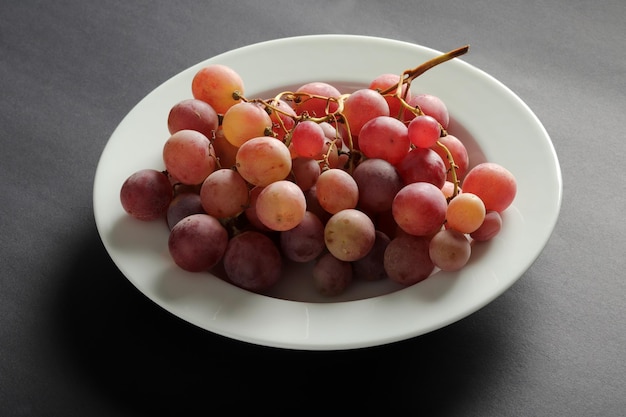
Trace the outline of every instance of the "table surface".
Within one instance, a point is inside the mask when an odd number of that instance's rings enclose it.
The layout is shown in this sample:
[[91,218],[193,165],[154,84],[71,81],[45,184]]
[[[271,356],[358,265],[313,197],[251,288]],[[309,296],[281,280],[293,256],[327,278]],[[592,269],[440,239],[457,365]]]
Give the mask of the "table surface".
[[[626,405],[626,311],[624,189],[621,174],[625,155],[626,85],[626,4],[623,0],[471,1],[319,1],[157,2],[6,0],[0,4],[0,191],[3,203],[0,207],[0,413],[4,416],[85,416],[186,415],[251,408],[282,414],[347,408],[437,416],[623,416]],[[370,35],[412,42],[443,51],[468,43],[473,47],[463,59],[501,80],[526,102],[548,130],[559,158],[563,177],[563,198],[559,221],[542,254],[508,291],[469,317],[425,335],[379,347],[331,352],[294,351],[246,344],[204,331],[164,311],[139,292],[115,266],[100,240],[94,221],[92,198],[94,174],[101,153],[118,123],[146,94],[178,72],[218,53],[257,42],[291,36],[328,33]]]

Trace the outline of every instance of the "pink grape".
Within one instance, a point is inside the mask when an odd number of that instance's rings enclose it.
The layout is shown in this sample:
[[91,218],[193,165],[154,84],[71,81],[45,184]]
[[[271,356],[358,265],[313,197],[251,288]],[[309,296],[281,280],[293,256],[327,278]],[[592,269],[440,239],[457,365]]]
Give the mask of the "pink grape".
[[291,142],[295,151],[298,156],[309,158],[313,158],[321,153],[324,147],[325,141],[325,136],[324,131],[318,123],[308,120],[304,120],[296,125],[291,134]]
[[184,192],[176,195],[168,206],[166,217],[169,229],[171,230],[175,224],[184,218],[192,214],[198,214],[205,213],[204,208],[203,210],[201,199],[199,194],[191,192]]
[[213,137],[213,132],[218,129],[219,122],[217,113],[211,105],[201,100],[191,98],[183,100],[175,104],[169,111],[167,122],[169,133],[172,134],[180,130],[189,129],[198,131],[209,138]]
[[403,181],[395,167],[385,160],[376,158],[363,160],[354,170],[352,175],[358,187],[358,206],[367,212],[375,213],[390,210],[394,198],[397,193],[404,185]]
[[272,121],[269,114],[263,108],[252,102],[242,102],[234,105],[223,115],[222,126],[225,138],[233,145],[239,147],[248,140],[256,137],[265,136],[272,131]]
[[468,234],[473,232],[478,229],[483,222],[486,214],[485,205],[479,197],[472,193],[464,192],[459,194],[450,201],[446,213],[446,226],[462,233]]
[[407,233],[412,235],[423,236],[427,236],[437,231],[444,223],[447,207],[447,201],[440,189],[432,184],[425,182],[418,182],[409,184],[402,188],[397,194],[393,201],[392,208],[393,216],[399,227]]
[[217,264],[222,258],[228,244],[228,233],[218,220],[211,216],[206,214],[193,214],[184,218],[180,221],[171,229],[168,241],[168,246],[170,254],[175,263],[181,268],[187,271],[194,272],[199,272],[208,270]]
[[169,180],[166,174],[160,171],[152,169],[143,169],[133,173],[123,182],[120,192],[120,201],[125,211],[134,218],[144,221],[151,221],[164,217],[173,198],[173,191]]
[[316,183],[317,197],[321,206],[329,213],[334,214],[342,210],[355,208],[359,200],[359,191],[358,186],[354,178],[347,172],[338,168],[332,168],[321,173]]
[[446,170],[444,162],[436,152],[431,149],[425,148],[413,148],[396,166],[398,171],[405,184],[420,182],[425,182],[430,183],[441,189],[445,183],[446,179]]
[[[381,74],[372,80],[368,88],[374,90],[383,91],[392,86],[396,86],[400,80],[400,74],[386,73],[385,74]],[[384,96],[386,102],[387,102],[389,110],[389,115],[392,117],[397,117],[402,114],[401,109],[403,108],[399,99],[392,96],[396,93],[396,89],[395,89]],[[401,88],[401,95],[408,101],[411,97],[411,91],[407,89],[407,85],[403,84]]]
[[223,168],[213,172],[206,178],[201,187],[200,194],[202,206],[207,213],[219,219],[224,219],[237,216],[244,211],[247,206],[249,198],[249,192],[247,183],[237,171],[227,168]]
[[372,221],[367,215],[360,211],[355,209],[345,209],[333,215],[327,222],[325,226],[324,236],[327,249],[331,253],[337,258],[344,261],[355,261],[366,256],[368,252],[372,249],[375,239],[375,227]]
[[[312,117],[321,117],[327,114],[327,108],[329,113],[335,112],[338,107],[338,103],[329,101],[327,98],[333,97],[337,98],[341,95],[340,91],[334,86],[325,82],[311,82],[303,85],[296,89],[295,93],[307,93],[302,96],[300,101],[295,104],[295,110],[298,115],[301,115],[305,113]],[[311,95],[323,97],[324,98],[311,97]]]
[[233,69],[227,66],[219,64],[215,64],[204,67],[197,71],[193,78],[191,87],[193,97],[206,102],[212,106],[217,113],[223,114],[233,105],[241,101],[234,97],[233,93],[238,92],[240,95],[244,93],[244,84],[239,74]]
[[434,265],[429,254],[429,239],[424,237],[408,235],[401,235],[391,240],[388,244],[384,254],[384,267],[389,279],[397,283],[407,286],[415,284],[422,281],[430,276],[434,269]]
[[248,140],[239,149],[236,155],[236,164],[237,170],[245,180],[254,185],[265,186],[275,181],[286,179],[290,173],[292,166],[292,159],[288,148],[283,142],[272,137],[263,136]]
[[255,292],[261,292],[273,286],[280,280],[282,272],[282,257],[279,250],[273,241],[266,235],[257,231],[246,231],[232,237],[228,243],[223,259],[224,270],[229,281],[240,288]]
[[384,253],[391,239],[384,233],[382,231],[376,230],[375,241],[371,250],[362,258],[357,260],[352,263],[354,275],[356,278],[366,281],[382,280],[388,276],[384,268]]
[[295,227],[303,220],[306,210],[306,199],[302,190],[293,182],[286,180],[281,180],[272,183],[264,187],[257,197],[255,205],[256,213],[259,220],[268,228],[275,231],[283,231],[291,229]]
[[364,124],[375,117],[382,116],[390,116],[389,107],[384,97],[376,91],[369,89],[359,89],[352,93],[344,103],[343,115],[347,122],[352,135],[358,136]]
[[292,160],[292,171],[294,180],[299,187],[304,191],[305,191],[315,185],[321,173],[320,166],[315,159],[298,157]]
[[164,145],[162,153],[165,166],[170,175],[182,183],[191,185],[202,183],[209,174],[214,171],[216,165],[216,161],[212,146],[209,139],[202,133],[192,130],[179,130],[171,135],[167,140]]
[[324,224],[313,212],[307,211],[300,223],[292,229],[280,232],[280,246],[283,254],[286,258],[295,262],[308,262],[313,260],[319,256],[325,249],[324,232]]
[[[422,93],[414,95],[408,100],[408,104],[414,107],[418,106],[424,114],[434,117],[443,128],[447,130],[449,123],[449,112],[445,102],[438,97],[431,94]],[[406,109],[405,116],[409,120],[416,116]]]
[[402,161],[409,151],[410,144],[408,136],[408,128],[399,120],[389,116],[379,116],[367,122],[362,128],[358,140],[358,144],[361,151],[367,158],[379,158],[387,161],[394,165]]
[[317,291],[323,295],[331,297],[343,294],[352,281],[353,272],[351,263],[346,261],[340,260],[329,253],[325,253],[315,262],[312,272],[313,279]]
[[408,125],[408,134],[410,142],[417,147],[424,148],[432,147],[440,139],[441,129],[439,123],[435,118],[427,115],[420,115],[411,120]]
[[500,214],[496,211],[487,211],[483,222],[479,228],[470,234],[471,238],[476,241],[486,241],[491,239],[497,235],[500,231],[502,227],[502,219]]
[[491,210],[501,212],[508,208],[515,198],[517,187],[516,180],[512,173],[502,166],[493,162],[484,162],[471,169],[466,175],[462,184],[464,192],[472,193],[478,196],[484,202],[486,210]]
[[[469,159],[468,152],[464,144],[455,136],[448,134],[439,138],[439,142],[449,150],[456,166],[456,172],[457,180],[462,181],[469,167]],[[447,173],[445,178],[449,181],[453,180],[451,171],[450,170],[450,162],[444,149],[438,144],[434,144],[431,148],[442,158]]]
[[429,255],[435,266],[444,271],[457,271],[466,265],[471,255],[471,247],[470,242],[464,234],[456,230],[450,229],[440,231],[433,236],[429,245]]

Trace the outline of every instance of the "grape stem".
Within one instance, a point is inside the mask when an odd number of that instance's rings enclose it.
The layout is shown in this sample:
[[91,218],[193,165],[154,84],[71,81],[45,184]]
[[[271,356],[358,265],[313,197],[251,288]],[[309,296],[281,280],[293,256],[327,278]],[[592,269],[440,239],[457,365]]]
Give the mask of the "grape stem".
[[396,90],[396,94],[399,98],[401,95],[402,84],[407,84],[407,92],[411,82],[416,78],[430,69],[442,63],[463,55],[469,51],[469,45],[465,45],[440,55],[427,61],[412,69],[403,71],[400,82],[396,85],[390,87],[379,92],[384,95]]
[[450,151],[441,141],[436,141],[437,145],[441,147],[445,151],[447,159],[450,165],[450,169],[449,172],[451,173],[453,186],[454,186],[453,191],[451,196],[447,198],[448,202],[452,200],[459,192],[459,180],[456,171],[457,167],[458,168]]

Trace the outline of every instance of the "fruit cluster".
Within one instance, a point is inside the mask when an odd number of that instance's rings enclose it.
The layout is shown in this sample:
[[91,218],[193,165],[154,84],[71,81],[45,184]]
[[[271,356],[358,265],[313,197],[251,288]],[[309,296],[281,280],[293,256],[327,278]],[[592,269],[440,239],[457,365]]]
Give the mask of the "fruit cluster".
[[354,279],[367,280],[389,279],[408,286],[428,278],[436,268],[448,271],[461,269],[470,259],[472,245],[493,238],[502,228],[502,213],[514,200],[517,189],[515,177],[504,167],[490,161],[470,167],[467,149],[461,140],[448,132],[449,114],[445,103],[436,96],[411,91],[411,81],[428,69],[466,52],[467,46],[442,55],[399,74],[382,74],[360,89],[345,94],[327,82],[315,81],[268,98],[246,99],[243,80],[232,68],[215,63],[197,71],[191,83],[192,98],[173,104],[166,123],[171,136],[165,142],[162,150],[164,169],[146,168],[134,173],[121,185],[120,202],[128,214],[143,221],[166,220],[170,231],[168,245],[172,259],[183,270],[199,272],[222,266],[228,281],[249,291],[262,292],[281,280],[284,262],[313,263],[311,278],[320,292],[330,296],[342,293]]

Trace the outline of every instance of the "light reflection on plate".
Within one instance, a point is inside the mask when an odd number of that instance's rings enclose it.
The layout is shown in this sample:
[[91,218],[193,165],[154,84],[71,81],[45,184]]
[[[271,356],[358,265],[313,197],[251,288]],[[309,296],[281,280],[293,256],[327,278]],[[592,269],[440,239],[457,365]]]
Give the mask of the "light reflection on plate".
[[561,205],[562,181],[558,160],[547,132],[528,106],[510,90],[491,76],[459,59],[445,63],[423,74],[413,84],[413,90],[437,95],[445,101],[451,114],[450,132],[465,141],[473,165],[484,160],[496,162],[511,170],[518,182],[518,193],[512,206],[503,213],[503,228],[497,238],[476,248],[468,265],[458,273],[438,272],[423,282],[408,288],[401,288],[387,282],[359,283],[338,300],[319,297],[308,280],[310,266],[289,266],[282,283],[266,295],[253,294],[235,287],[212,275],[187,273],[176,267],[169,256],[167,246],[168,229],[164,223],[142,223],[128,218],[119,202],[119,190],[123,181],[132,173],[143,168],[163,169],[160,150],[168,135],[166,119],[172,105],[191,96],[191,79],[198,69],[210,63],[227,64],[243,77],[246,97],[264,97],[270,93],[291,89],[310,81],[326,81],[346,92],[365,85],[381,73],[398,73],[418,65],[440,53],[429,48],[389,39],[343,35],[317,35],[269,41],[227,52],[200,63],[173,77],[150,93],[129,112],[112,135],[101,156],[94,182],[94,211],[97,227],[104,245],[121,272],[146,296],[171,313],[206,330],[235,339],[261,345],[306,350],[338,350],[379,345],[414,337],[440,328],[470,315],[506,291],[528,268],[542,251],[556,223]]

